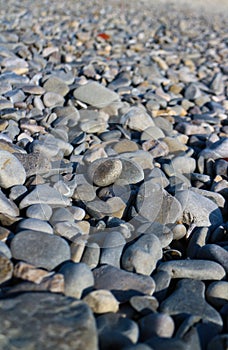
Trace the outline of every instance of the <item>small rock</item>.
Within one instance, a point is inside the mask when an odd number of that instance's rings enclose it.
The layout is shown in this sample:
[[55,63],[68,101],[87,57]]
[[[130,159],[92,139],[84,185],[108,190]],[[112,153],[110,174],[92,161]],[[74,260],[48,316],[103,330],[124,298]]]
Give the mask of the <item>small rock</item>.
[[228,300],[228,282],[226,281],[220,281],[218,282],[212,282],[208,287],[206,291],[206,297],[209,303],[213,305],[214,307],[219,308],[227,304]]
[[146,112],[144,109],[137,107],[132,107],[126,114],[121,117],[121,123],[132,130],[141,131],[143,131],[148,128],[155,125],[152,119]]
[[18,159],[12,154],[11,153],[6,151],[0,150],[0,170],[1,168],[0,177],[0,186],[3,188],[8,188],[17,185],[23,185],[25,181],[26,177],[25,169]]
[[100,314],[112,312],[114,313],[118,311],[119,307],[119,303],[110,291],[101,289],[99,290],[93,291],[86,295],[83,299],[90,307],[94,313]]
[[88,171],[89,178],[92,180],[95,185],[104,187],[109,185],[115,182],[119,177],[121,173],[122,169],[122,163],[120,160],[116,159],[100,159],[95,161],[89,166]]
[[139,320],[140,335],[143,342],[154,336],[159,337],[167,338],[171,338],[174,332],[174,328],[175,328],[173,319],[169,315],[161,313],[152,313],[143,317]]
[[11,278],[13,274],[13,265],[9,258],[1,252],[0,253],[0,284],[1,284],[11,279]]

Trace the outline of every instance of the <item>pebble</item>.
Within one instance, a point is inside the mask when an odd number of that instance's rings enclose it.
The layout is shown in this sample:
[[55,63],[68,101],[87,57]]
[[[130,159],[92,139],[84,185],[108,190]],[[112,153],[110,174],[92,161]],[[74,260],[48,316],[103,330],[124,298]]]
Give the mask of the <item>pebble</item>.
[[44,89],[48,92],[53,92],[62,96],[64,96],[69,92],[69,88],[67,84],[63,81],[60,79],[54,76],[50,76],[45,82],[43,86]]
[[149,276],[155,269],[158,262],[162,257],[162,249],[160,241],[154,234],[147,234],[141,236],[137,241],[129,246],[124,252],[122,256],[122,265],[124,269],[131,272],[135,272],[139,274],[147,275]]
[[42,220],[46,220],[46,221],[50,220],[50,219],[52,215],[52,208],[47,204],[33,204],[26,209],[26,215],[28,218],[32,218]]
[[46,221],[35,218],[29,218],[21,220],[17,225],[17,228],[16,228],[19,233],[19,231],[28,230],[46,232],[46,233],[53,234],[53,229],[50,224]]
[[[44,348],[49,344],[50,347],[68,350],[74,348],[74,349],[87,348],[93,350],[97,350],[97,338],[95,320],[91,310],[86,303],[71,298],[67,298],[60,294],[44,292],[45,293],[30,292],[32,293],[23,293],[16,296],[0,300],[0,306],[1,312],[6,322],[1,331],[1,336],[5,338],[2,346],[11,347],[12,342],[17,347],[23,345],[24,347],[31,348],[37,347]],[[31,309],[33,316],[33,327],[31,327]],[[63,341],[64,334],[68,335]],[[25,335],[24,329],[27,330]]]
[[[166,299],[161,303],[160,311],[167,314],[172,316],[180,314],[188,314],[198,316],[206,321],[214,324],[221,330],[223,323],[222,319],[219,313],[211,306],[205,301],[204,296],[205,286],[203,282],[195,279],[181,279],[177,284],[175,291]],[[188,303],[185,301],[188,300]]]
[[105,238],[101,247],[100,262],[100,264],[106,264],[114,266],[118,268],[120,267],[120,261],[123,249],[125,245],[126,241],[122,234],[119,232],[114,232],[116,231],[107,233]]
[[219,308],[225,305],[227,305],[226,304],[228,300],[228,282],[226,281],[221,281],[217,282],[211,282],[206,291],[206,297],[209,303],[215,307],[215,308]]
[[120,158],[120,160],[122,164],[122,169],[121,173],[119,177],[120,183],[122,182],[126,182],[128,184],[135,184],[142,181],[144,178],[144,173],[142,167],[134,161],[130,159],[122,158]]
[[34,231],[30,230],[27,230],[18,232],[11,242],[11,246],[10,246],[13,258],[18,260],[22,260],[28,263],[38,267],[42,267],[48,270],[51,270],[55,268],[63,262],[70,259],[70,248],[65,240],[55,235],[49,234],[45,232]]
[[93,287],[94,283],[94,279],[93,275],[91,271],[87,265],[83,263],[75,263],[70,261],[66,261],[68,262],[63,263],[58,272],[62,274],[64,277],[64,294],[67,296],[75,298],[80,299],[83,293],[84,292],[89,290]]
[[51,108],[59,106],[63,106],[64,102],[64,100],[63,96],[55,92],[46,92],[43,97],[43,102],[45,106]]
[[161,313],[152,313],[150,314],[145,316],[141,318],[139,322],[140,332],[140,336],[141,340],[145,341],[153,337],[171,338],[173,334],[174,330],[174,323],[173,319],[169,315]]
[[116,341],[115,340],[115,333],[119,333],[124,336],[131,340],[132,343],[136,343],[138,339],[139,335],[139,329],[136,323],[126,317],[122,317],[120,314],[116,313],[107,313],[109,314],[102,315],[97,318],[97,324],[99,336],[100,339],[104,334],[109,332],[114,335],[110,340]]
[[190,278],[202,280],[221,280],[226,274],[224,269],[221,265],[216,262],[207,260],[181,260],[177,261],[173,260],[174,261],[169,261],[161,263],[158,267],[158,271],[163,270],[161,271],[166,271],[170,274],[172,278]]
[[91,163],[91,164],[88,169],[88,174],[90,179],[95,185],[104,187],[109,185],[115,182],[120,176],[122,169],[122,162],[118,159],[100,159]]
[[206,259],[214,261],[219,263],[225,270],[227,274],[228,272],[228,251],[216,244],[207,244],[205,245],[199,249],[197,256],[197,258],[202,259]]
[[96,82],[90,82],[77,88],[73,93],[75,98],[80,101],[97,108],[101,108],[105,107],[109,105],[113,102],[119,100],[119,95],[111,90],[107,88]]
[[0,252],[0,284],[1,284],[11,279],[13,274],[13,265],[9,258],[4,254],[5,253]]
[[66,207],[71,204],[70,203],[70,199],[62,195],[55,189],[47,184],[39,184],[41,185],[36,185],[34,189],[28,194],[23,198],[19,205],[20,209],[22,209],[38,203],[41,204],[47,204],[53,208],[54,207]]
[[101,253],[99,245],[95,242],[88,242],[83,252],[83,254],[80,261],[84,263],[91,269],[92,269],[96,268],[99,263],[100,255]]
[[6,215],[11,217],[15,217],[19,216],[19,210],[15,203],[11,200],[7,198],[5,194],[0,190],[0,212],[2,215]]
[[114,313],[118,311],[119,307],[119,303],[110,291],[101,289],[99,290],[93,291],[86,295],[83,299],[90,307],[94,313],[99,314],[103,314],[112,312]]
[[12,154],[11,153],[6,151],[0,150],[0,167],[1,171],[0,176],[0,186],[3,188],[9,188],[16,185],[23,185],[25,181],[26,177],[25,169],[18,159]]
[[157,300],[155,297],[151,296],[133,296],[129,301],[131,305],[135,310],[143,315],[148,313],[152,311],[152,312],[156,312],[159,305]]
[[104,289],[111,290],[115,296],[119,300],[125,300],[132,296],[141,293],[149,295],[152,295],[155,288],[154,280],[149,276],[145,276],[125,271],[109,265],[104,265],[93,270],[95,282],[94,288],[99,289]]
[[137,107],[132,107],[128,112],[121,117],[121,122],[124,126],[130,128],[128,129],[139,131],[143,131],[148,128],[155,125],[152,119],[146,112],[144,109]]

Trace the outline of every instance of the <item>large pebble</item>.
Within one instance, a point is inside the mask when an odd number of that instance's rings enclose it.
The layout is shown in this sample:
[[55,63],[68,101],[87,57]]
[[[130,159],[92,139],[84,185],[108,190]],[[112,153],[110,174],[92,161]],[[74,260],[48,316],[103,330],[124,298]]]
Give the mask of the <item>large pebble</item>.
[[135,184],[143,180],[144,178],[144,174],[143,170],[141,166],[131,159],[121,158],[122,168],[121,175],[120,173],[119,179],[127,183],[128,184]]
[[11,187],[15,185],[23,185],[25,181],[26,177],[26,173],[24,168],[20,161],[12,154],[11,153],[6,151],[0,150],[0,185],[3,188],[7,188]]
[[122,169],[122,163],[120,160],[116,159],[100,159],[95,161],[90,165],[88,169],[88,173],[89,177],[91,180],[95,185],[104,187],[109,185],[115,182],[119,177],[121,173]]
[[228,251],[225,249],[216,244],[206,244],[198,251],[197,258],[202,259],[206,259],[218,262],[225,270],[227,274],[228,272]]
[[6,196],[0,189],[0,214],[6,215],[8,216],[15,217],[19,215],[19,210],[15,203],[6,197]]
[[93,270],[94,277],[95,281],[95,289],[104,289],[111,290],[118,299],[125,300],[131,296],[136,295],[140,293],[151,295],[155,289],[155,285],[153,279],[149,276],[145,276],[125,271],[109,265],[104,265],[100,267]]
[[158,268],[159,271],[166,271],[170,274],[172,278],[191,278],[201,280],[220,280],[224,277],[226,273],[224,269],[221,265],[216,262],[207,260],[192,260],[176,260],[164,262],[159,265]]
[[140,334],[142,340],[145,341],[150,338],[154,336],[167,338],[171,338],[173,334],[175,328],[173,319],[169,315],[162,313],[152,313],[148,315],[143,317],[139,320]]
[[4,254],[4,253],[0,252],[0,284],[9,280],[10,280],[13,274],[13,265],[9,258]]
[[111,90],[96,82],[90,82],[86,84],[77,88],[74,92],[74,96],[75,98],[92,106],[98,108],[102,108],[107,106],[113,102],[119,100],[119,98],[118,94],[117,94]]
[[147,234],[141,236],[137,241],[129,246],[124,252],[122,256],[122,265],[125,270],[145,275],[150,275],[154,270],[158,261],[162,258],[162,249],[160,241],[155,235],[151,234]]
[[144,109],[137,107],[132,107],[126,114],[121,117],[121,121],[124,125],[133,130],[139,131],[143,131],[148,128],[155,125],[151,117],[146,112]]
[[206,291],[206,297],[210,304],[211,304],[215,307],[221,307],[227,304],[228,300],[228,282],[226,281],[215,281],[217,282],[212,282],[208,287]]
[[66,262],[61,267],[59,271],[59,273],[63,274],[64,278],[64,284],[65,286],[64,293],[67,297],[68,296],[80,299],[82,295],[83,292],[92,288],[94,284],[94,280],[92,272],[86,264],[82,263]]
[[219,313],[212,307],[207,303],[204,297],[205,287],[204,283],[202,281],[190,279],[181,279],[177,284],[175,291],[166,299],[161,303],[160,310],[162,312],[171,315],[186,314],[198,316],[205,320],[214,324],[221,330],[223,323],[222,319]]
[[66,241],[58,236],[42,232],[28,230],[22,231],[15,235],[11,243],[11,250],[13,258],[18,260],[22,260],[31,264],[38,267],[42,267],[48,270],[52,270],[63,262],[70,259],[70,250],[69,246]]

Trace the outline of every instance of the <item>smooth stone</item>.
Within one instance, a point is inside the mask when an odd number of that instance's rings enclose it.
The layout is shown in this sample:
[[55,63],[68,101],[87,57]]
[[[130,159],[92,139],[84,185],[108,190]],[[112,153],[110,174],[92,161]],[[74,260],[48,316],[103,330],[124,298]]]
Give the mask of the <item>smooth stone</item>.
[[128,184],[135,184],[143,180],[144,178],[144,174],[143,170],[141,166],[131,159],[128,159],[121,157],[120,160],[122,164],[122,170],[118,180],[126,182]]
[[188,100],[194,100],[200,97],[201,96],[201,92],[199,87],[197,87],[199,86],[193,83],[192,83],[190,84],[189,84],[185,90],[184,95],[184,97]]
[[97,326],[99,337],[106,333],[110,332],[115,334],[116,332],[120,333],[125,336],[129,339],[134,343],[136,343],[138,339],[139,335],[139,329],[137,323],[126,317],[123,317],[119,314],[114,313],[110,313],[108,314],[99,316],[97,319]]
[[175,157],[168,163],[163,164],[163,169],[166,174],[170,177],[170,176],[174,176],[177,174],[190,174],[195,171],[196,166],[196,162],[193,158],[185,156],[177,156],[179,157]]
[[91,269],[92,269],[96,268],[99,263],[100,256],[101,252],[99,245],[95,242],[90,242],[88,243],[87,243],[80,261],[83,263],[84,263]]
[[[59,294],[46,292],[40,293],[35,292],[31,293],[24,293],[6,298],[0,300],[0,308],[2,316],[5,321],[1,328],[1,339],[0,343],[2,348],[12,348],[12,345],[17,348],[22,346],[25,349],[45,349],[47,346],[53,349],[55,348],[68,350],[73,349],[78,350],[85,349],[98,350],[98,342],[95,321],[91,310],[86,303]],[[33,325],[31,327],[31,319]]]
[[121,156],[122,158],[129,159],[133,161],[144,170],[147,169],[153,169],[154,167],[153,163],[153,159],[152,155],[148,152],[143,150],[139,150],[135,152],[130,152],[122,153]]
[[220,210],[216,204],[207,198],[191,190],[185,190],[179,191],[175,194],[176,199],[181,203],[183,210],[183,223],[187,223],[188,225],[193,224],[197,226],[209,226],[212,228],[214,228],[223,222],[222,214]]
[[154,183],[154,181],[148,180],[141,185],[137,196],[136,206],[137,212],[146,219],[151,222],[157,222],[162,224],[173,223],[179,218],[182,212],[182,208],[181,205],[177,199],[171,195],[158,184]]
[[100,264],[105,264],[114,266],[118,268],[120,267],[120,260],[125,243],[126,245],[126,241],[125,239],[121,233],[117,231],[115,232],[109,232],[105,238],[101,247],[100,262]]
[[14,268],[12,263],[8,257],[1,251],[0,254],[0,285],[5,282],[11,279],[13,275],[13,268]]
[[17,217],[19,214],[19,210],[15,203],[11,200],[7,198],[5,194],[0,190],[0,212],[3,216],[4,215],[12,217]]
[[44,89],[48,92],[53,92],[58,94],[62,96],[65,96],[69,91],[70,90],[68,85],[62,80],[54,76],[50,76],[45,82],[43,86]]
[[62,195],[55,189],[47,184],[39,184],[41,185],[36,185],[35,189],[33,190],[23,198],[19,205],[20,209],[22,209],[38,203],[41,204],[47,204],[51,206],[52,208],[57,207],[65,207],[69,206],[71,202],[70,199]]
[[221,265],[216,262],[207,260],[192,260],[177,260],[169,261],[161,263],[158,267],[158,271],[165,271],[169,273],[172,278],[192,278],[198,280],[220,280],[224,277],[226,273],[224,269]]
[[188,314],[198,316],[203,320],[210,323],[215,324],[220,331],[222,329],[223,323],[222,319],[219,313],[212,307],[207,303],[204,297],[205,287],[204,283],[202,281],[190,279],[182,279],[177,283],[177,287],[171,295],[161,303],[160,310],[162,312],[168,314],[172,316],[182,314]]
[[121,333],[121,332],[110,330],[111,331],[106,331],[99,334],[99,350],[108,350],[106,349],[112,350],[119,349],[121,350],[128,346],[132,345],[132,341],[126,336]]
[[65,240],[58,236],[48,233],[29,230],[25,230],[20,232],[15,235],[11,242],[10,246],[13,258],[18,260],[22,260],[33,265],[38,267],[42,267],[48,270],[52,270],[65,261],[70,259],[70,250],[69,246]]
[[211,143],[209,147],[207,147],[200,153],[200,157],[204,158],[202,159],[207,159],[211,158],[217,160],[215,159],[224,158],[228,158],[228,138],[226,137],[222,137],[217,141],[213,143]]
[[[62,126],[60,125],[68,126],[69,128],[73,127],[77,124],[80,119],[80,115],[78,110],[73,106],[66,106],[62,107],[58,107],[54,108],[53,112],[57,115],[57,119],[53,122],[54,126]],[[70,138],[70,130],[69,132],[69,140]]]
[[[155,235],[159,238],[162,248],[168,247],[167,246],[172,242],[173,238],[173,234],[169,227],[164,225],[157,222],[147,222],[143,223],[138,227],[138,223],[136,223],[138,236],[141,234],[153,234]],[[136,216],[136,219],[139,219],[139,222],[143,219],[138,216]]]
[[82,263],[75,263],[71,261],[69,262],[65,262],[61,267],[58,272],[64,276],[64,294],[67,296],[75,298],[80,299],[83,293],[87,291],[92,289],[94,284],[94,278],[92,273],[90,269],[86,264]]
[[171,281],[171,277],[169,273],[167,271],[159,270],[161,271],[157,271],[154,275],[153,273],[153,278],[155,282],[155,290],[153,295],[157,298],[159,302],[163,301],[165,298],[167,294],[169,286]]
[[220,281],[218,282],[213,282],[208,285],[206,292],[206,297],[209,303],[213,305],[214,307],[219,308],[227,304],[228,300],[228,282],[226,281]]
[[91,292],[84,297],[83,300],[85,302],[89,305],[93,312],[97,314],[102,314],[111,312],[115,313],[118,311],[119,307],[119,303],[112,293],[108,290],[100,289],[101,290],[96,290]]
[[27,187],[23,185],[15,185],[17,186],[13,186],[10,190],[9,199],[13,200],[11,201],[16,201],[16,202],[20,200],[27,192]]
[[115,182],[120,176],[122,169],[122,162],[118,159],[104,159],[106,158],[102,159],[96,160],[89,165],[88,171],[88,175],[90,179],[95,185],[103,187],[107,186]]
[[162,257],[162,247],[160,241],[158,237],[152,234],[146,234],[139,237],[139,239],[128,247],[127,247],[122,256],[121,262],[124,269],[131,272],[135,272],[144,275],[150,275],[155,269],[158,262]]
[[69,241],[73,241],[77,236],[81,235],[81,230],[77,223],[73,222],[70,222],[64,221],[62,222],[58,222],[53,226],[53,230],[55,234],[65,238],[69,240]]
[[100,219],[106,216],[111,216],[119,218],[122,218],[126,205],[123,200],[119,197],[111,197],[113,198],[109,198],[106,202],[101,200],[96,200],[86,203],[86,208],[89,214],[95,218]]
[[165,136],[162,141],[166,143],[169,149],[169,152],[172,153],[178,153],[183,152],[188,150],[188,147],[182,142],[180,140],[178,136],[177,137],[173,136],[174,137]]
[[0,254],[6,255],[5,256],[9,259],[13,258],[12,257],[11,251],[7,245],[7,244],[0,240]]
[[63,105],[65,101],[63,96],[57,93],[53,92],[46,92],[43,97],[43,102],[45,106],[46,107],[51,108],[59,106],[63,106]]
[[140,318],[139,322],[140,334],[140,339],[144,342],[154,336],[156,337],[171,338],[174,332],[175,325],[173,319],[169,315],[165,314],[158,312],[160,313],[152,313],[141,318]]
[[[61,222],[74,223],[74,219],[73,215],[70,211],[69,208],[57,207],[52,210],[52,215],[50,219],[50,222],[52,226],[55,226],[56,224]],[[50,206],[49,207],[52,209]]]
[[75,98],[85,103],[97,108],[101,108],[105,107],[109,105],[113,102],[119,100],[119,95],[111,90],[96,82],[90,82],[77,88],[73,93]]
[[216,244],[207,244],[205,245],[199,249],[197,256],[197,258],[201,259],[205,259],[214,261],[220,264],[225,270],[227,274],[228,272],[228,251]]
[[143,108],[137,107],[131,107],[129,111],[121,117],[120,123],[121,122],[126,127],[127,127],[132,130],[139,131],[143,131],[148,128],[155,125],[151,117],[146,112]]
[[186,342],[180,339],[174,338],[170,338],[152,337],[152,338],[146,341],[146,343],[151,349],[156,350],[168,350],[166,349],[173,350],[191,350],[191,348],[190,347],[186,345]]
[[26,215],[28,218],[32,218],[37,219],[49,221],[52,215],[52,207],[47,204],[33,204],[26,209]]
[[33,218],[25,218],[27,219],[22,219],[17,225],[17,232],[25,230],[39,231],[44,232],[51,234],[53,234],[53,229],[52,227],[47,221],[39,219]]
[[207,350],[226,350],[228,346],[228,334],[220,334],[222,335],[218,335],[212,339],[208,345]]
[[114,143],[113,150],[119,154],[127,152],[134,152],[138,150],[139,148],[137,144],[137,143],[127,139],[122,139],[124,140],[121,140],[115,144]]
[[16,185],[23,185],[26,179],[26,173],[24,168],[20,161],[12,154],[11,153],[6,151],[0,150],[0,166],[1,170],[0,177],[0,186],[3,188],[9,188]]
[[224,208],[225,204],[225,199],[221,194],[214,192],[206,190],[200,188],[192,187],[192,191],[204,196],[205,197],[211,200],[220,208]]
[[145,276],[125,271],[109,265],[104,265],[93,270],[95,282],[94,288],[99,289],[104,289],[111,290],[115,296],[119,300],[125,300],[134,295],[143,294],[152,295],[155,288],[154,280],[149,276]]
[[175,225],[172,229],[173,235],[173,239],[175,240],[179,240],[186,236],[187,231],[186,227],[182,224],[179,224]]
[[159,306],[159,304],[157,300],[154,296],[134,296],[130,298],[129,302],[132,307],[139,313],[142,315],[145,315],[151,312],[156,312]]

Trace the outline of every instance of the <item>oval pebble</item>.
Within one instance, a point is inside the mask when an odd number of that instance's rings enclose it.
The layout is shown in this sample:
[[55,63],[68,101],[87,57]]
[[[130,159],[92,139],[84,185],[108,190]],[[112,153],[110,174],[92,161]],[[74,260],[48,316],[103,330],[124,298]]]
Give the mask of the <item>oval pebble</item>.
[[16,185],[23,185],[25,181],[26,177],[26,173],[24,168],[20,161],[12,154],[9,152],[2,150],[0,150],[0,186],[3,188],[9,188]]

